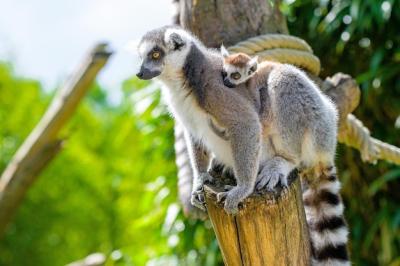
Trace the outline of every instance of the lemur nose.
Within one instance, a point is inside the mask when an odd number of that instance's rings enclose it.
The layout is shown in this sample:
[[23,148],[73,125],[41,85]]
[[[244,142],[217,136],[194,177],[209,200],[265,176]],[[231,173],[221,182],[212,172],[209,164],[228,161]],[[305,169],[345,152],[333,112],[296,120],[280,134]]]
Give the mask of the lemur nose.
[[136,75],[138,78],[142,78],[143,76],[143,72],[141,71],[136,74]]

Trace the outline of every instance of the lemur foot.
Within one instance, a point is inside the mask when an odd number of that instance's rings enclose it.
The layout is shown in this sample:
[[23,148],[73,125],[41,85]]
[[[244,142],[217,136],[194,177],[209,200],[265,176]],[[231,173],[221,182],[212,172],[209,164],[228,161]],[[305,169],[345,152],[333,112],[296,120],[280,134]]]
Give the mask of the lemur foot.
[[192,192],[191,200],[191,204],[196,207],[206,212],[205,201],[204,191],[202,187],[201,188]]
[[288,186],[287,175],[273,169],[268,168],[264,168],[258,176],[257,178],[256,187],[257,190],[261,190],[265,188],[269,191],[274,191],[277,186],[279,182],[283,187],[287,187]]
[[239,205],[244,197],[242,197],[246,195],[251,193],[244,193],[237,187],[235,187],[229,191],[221,192],[220,191],[217,195],[217,201],[219,202],[224,201],[224,210],[229,214],[234,215],[238,213],[239,211]]
[[191,200],[191,204],[196,207],[204,211],[206,210],[205,203],[205,198],[203,185],[207,182],[212,182],[213,178],[209,173],[205,172],[199,174],[198,181],[199,182],[196,186],[192,192]]

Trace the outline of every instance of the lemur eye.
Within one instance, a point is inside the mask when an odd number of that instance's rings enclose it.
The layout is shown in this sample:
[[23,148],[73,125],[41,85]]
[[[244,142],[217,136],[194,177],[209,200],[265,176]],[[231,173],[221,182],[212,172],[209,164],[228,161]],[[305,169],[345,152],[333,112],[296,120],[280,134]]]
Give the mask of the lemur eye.
[[235,72],[230,75],[232,79],[237,80],[241,78],[241,74],[239,72]]
[[158,59],[160,56],[161,55],[160,52],[156,51],[154,51],[151,56],[153,60],[154,59]]
[[255,72],[257,68],[257,66],[252,66],[250,69],[251,72]]

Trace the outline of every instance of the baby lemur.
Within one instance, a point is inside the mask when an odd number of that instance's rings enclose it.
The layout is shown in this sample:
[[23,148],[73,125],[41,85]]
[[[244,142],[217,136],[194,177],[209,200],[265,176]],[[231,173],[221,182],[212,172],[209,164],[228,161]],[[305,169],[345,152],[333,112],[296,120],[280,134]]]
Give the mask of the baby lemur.
[[[343,206],[338,195],[339,183],[334,173],[333,161],[336,142],[337,112],[331,101],[323,95],[308,77],[298,69],[289,65],[279,64],[264,75],[259,68],[251,79],[254,88],[261,88],[259,109],[251,98],[243,93],[247,85],[242,83],[233,89],[224,85],[221,75],[223,71],[223,58],[219,52],[208,49],[193,35],[179,27],[167,26],[147,32],[139,44],[139,52],[143,61],[137,76],[142,79],[150,79],[157,77],[164,85],[162,89],[170,111],[185,129],[185,135],[194,174],[194,182],[192,204],[203,209],[202,187],[205,180],[212,177],[207,173],[211,157],[233,170],[237,185],[227,192],[222,192],[217,195],[219,199],[225,198],[224,208],[228,213],[235,214],[238,210],[238,205],[254,191],[255,186],[273,189],[279,181],[285,185],[289,173],[295,168],[316,166],[323,174],[318,182],[310,182],[309,187],[304,196],[310,228],[315,228],[311,233],[316,261],[334,262],[339,261],[345,263],[347,233],[339,234],[339,230],[346,230],[342,216]],[[336,231],[330,231],[334,226]]]
[[[333,160],[334,160],[335,143],[331,138],[336,135],[336,126],[324,129],[317,129],[315,126],[322,125],[317,123],[311,128],[305,128],[303,135],[302,153],[292,153],[290,147],[284,147],[282,158],[294,158],[295,161],[300,159],[300,163],[297,167],[303,170],[302,176],[303,196],[306,215],[313,247],[313,265],[349,265],[346,247],[348,232],[343,215],[343,206],[339,195],[340,183],[337,178]],[[252,58],[244,53],[231,54],[221,45],[221,54],[223,58],[223,82],[228,87],[247,91],[254,97],[254,101],[268,102],[271,107],[270,111],[267,107],[262,107],[262,121],[269,121],[268,117],[274,117],[273,111],[276,107],[273,96],[281,94],[284,98],[286,92],[289,98],[293,91],[287,91],[282,87],[269,87],[268,77],[275,71],[280,71],[282,64],[270,61],[257,62],[257,57]],[[284,181],[281,184],[286,185],[286,180],[276,177],[275,179],[264,178],[262,173],[258,178],[257,189],[265,187],[273,188],[278,180]],[[327,111],[332,113],[330,117],[332,124],[336,125],[335,110],[329,99],[321,93],[314,93],[322,99],[327,108]],[[307,99],[304,94],[298,96],[299,102],[303,107],[313,102],[311,98]],[[318,114],[318,108],[309,114],[317,120],[325,116]],[[278,157],[281,151],[274,147],[274,151]],[[338,258],[328,258],[335,252]],[[299,94],[303,93],[304,88],[299,86]],[[283,131],[287,122],[282,121]],[[295,158],[304,154],[307,158]],[[271,171],[264,167],[261,171]],[[321,157],[320,150],[324,151]],[[290,116],[285,118],[290,121]],[[245,85],[244,89],[239,85]],[[272,137],[272,145],[275,145]]]

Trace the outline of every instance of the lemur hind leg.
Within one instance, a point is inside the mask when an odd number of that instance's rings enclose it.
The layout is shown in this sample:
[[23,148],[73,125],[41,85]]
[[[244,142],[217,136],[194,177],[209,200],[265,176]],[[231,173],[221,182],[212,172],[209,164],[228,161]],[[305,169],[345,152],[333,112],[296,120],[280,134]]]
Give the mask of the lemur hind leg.
[[288,176],[293,169],[295,168],[295,164],[279,156],[275,156],[267,161],[261,168],[257,178],[256,185],[256,190],[261,190],[265,188],[270,191],[274,190],[279,183],[284,187],[288,187]]

